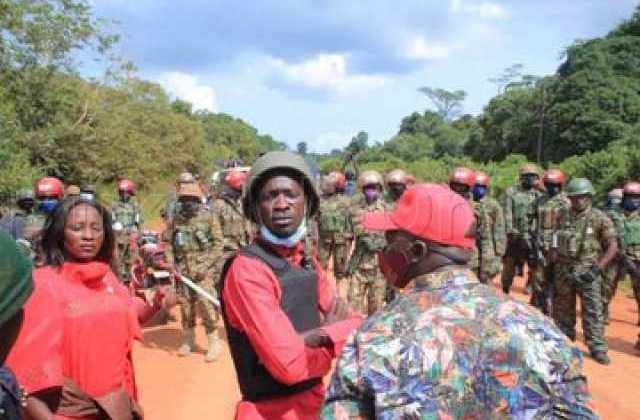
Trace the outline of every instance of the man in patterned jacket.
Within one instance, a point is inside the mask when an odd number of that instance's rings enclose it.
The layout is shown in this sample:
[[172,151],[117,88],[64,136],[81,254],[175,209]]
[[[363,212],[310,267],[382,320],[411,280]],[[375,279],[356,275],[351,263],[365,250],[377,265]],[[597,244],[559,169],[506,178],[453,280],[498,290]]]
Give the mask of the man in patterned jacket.
[[445,186],[423,184],[407,189],[394,212],[364,215],[363,226],[368,229],[385,231],[388,244],[381,253],[380,264],[387,281],[398,287],[406,287],[406,291],[383,309],[366,320],[345,345],[322,410],[323,419],[382,418],[568,418],[593,419],[598,417],[589,406],[591,399],[582,369],[582,354],[549,319],[530,306],[498,293],[493,287],[479,283],[475,275],[465,266],[474,245],[473,210],[468,202]]

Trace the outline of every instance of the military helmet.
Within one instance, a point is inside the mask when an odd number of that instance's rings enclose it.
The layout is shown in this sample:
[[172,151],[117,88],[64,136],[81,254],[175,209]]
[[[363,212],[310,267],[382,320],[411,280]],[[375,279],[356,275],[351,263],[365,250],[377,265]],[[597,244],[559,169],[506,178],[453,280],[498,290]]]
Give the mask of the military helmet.
[[520,176],[530,174],[538,176],[540,176],[540,170],[537,165],[531,163],[527,163],[527,164],[522,165],[520,169]]
[[203,199],[204,195],[200,187],[197,183],[185,183],[180,185],[178,188],[177,193],[178,198],[185,197],[195,197],[199,199]]
[[382,187],[383,185],[383,181],[382,177],[379,172],[372,170],[367,170],[362,173],[359,178],[359,184],[361,188],[368,186],[374,185]]
[[385,182],[387,185],[391,183],[394,183],[406,185],[407,183],[407,174],[404,170],[400,169],[395,169],[386,174],[385,178]]
[[614,188],[616,189],[612,189],[607,195],[608,198],[611,199],[619,199],[621,200],[623,198],[624,192],[622,188]]
[[186,172],[182,172],[179,176],[178,181],[179,184],[184,183],[192,183],[196,181],[196,180],[192,173],[187,171],[184,171]]
[[35,194],[32,188],[23,188],[18,191],[16,195],[16,203],[20,203],[21,201],[25,201],[29,200],[34,201],[35,199]]
[[243,186],[246,181],[247,177],[247,172],[242,171],[238,170],[232,170],[225,176],[225,181],[228,186],[237,191],[241,191]]
[[484,172],[480,171],[476,171],[475,185],[479,185],[481,186],[488,187],[489,185],[490,179],[488,175]]
[[466,185],[470,188],[472,188],[476,181],[476,176],[475,171],[469,168],[465,167],[459,167],[454,169],[451,173],[449,177],[449,183],[456,183]]
[[314,216],[317,212],[319,207],[320,197],[310,167],[302,156],[288,151],[274,151],[266,153],[257,159],[251,167],[243,192],[242,205],[245,216],[255,223],[258,223],[257,215],[252,206],[252,201],[256,193],[258,188],[262,186],[266,176],[279,170],[292,171],[300,176],[307,200],[307,216]]
[[626,183],[625,184],[623,190],[623,195],[640,195],[640,182],[630,181]]
[[66,196],[76,196],[80,195],[80,191],[81,193],[79,186],[78,186],[74,184],[70,185],[66,188],[65,193]]
[[550,184],[565,185],[566,179],[564,172],[558,169],[550,169],[544,173],[543,180],[544,184]]
[[593,187],[591,181],[586,178],[574,178],[567,184],[567,195],[570,196],[589,195],[593,195],[595,192]]
[[136,186],[134,182],[132,180],[128,179],[123,179],[118,182],[118,191],[123,192],[127,192],[133,195],[135,195],[136,191]]
[[62,199],[64,192],[64,185],[60,179],[53,177],[44,177],[36,183],[35,191],[37,197],[54,197],[60,199]]

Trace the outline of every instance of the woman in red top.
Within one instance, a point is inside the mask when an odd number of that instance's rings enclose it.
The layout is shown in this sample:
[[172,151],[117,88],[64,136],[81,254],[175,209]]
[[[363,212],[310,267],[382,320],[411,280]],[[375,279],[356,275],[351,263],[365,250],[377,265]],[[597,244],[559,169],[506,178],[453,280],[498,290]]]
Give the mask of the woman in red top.
[[32,419],[83,419],[90,420],[109,419],[118,420],[143,418],[138,404],[131,353],[134,340],[141,337],[140,324],[147,320],[163,305],[168,306],[175,301],[175,296],[158,296],[152,305],[148,305],[138,298],[133,298],[111,270],[115,241],[109,213],[98,203],[80,198],[72,198],[62,202],[45,226],[42,244],[46,265],[34,271],[35,291],[25,307],[24,324],[17,342],[6,362],[14,371],[29,395],[26,412]]

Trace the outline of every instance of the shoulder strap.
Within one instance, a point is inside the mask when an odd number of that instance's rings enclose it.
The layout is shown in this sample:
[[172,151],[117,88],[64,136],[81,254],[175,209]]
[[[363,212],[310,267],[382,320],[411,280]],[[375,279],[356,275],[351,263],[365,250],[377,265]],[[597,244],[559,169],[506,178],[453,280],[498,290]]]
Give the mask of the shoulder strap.
[[245,255],[252,256],[261,260],[271,268],[276,274],[286,269],[290,264],[283,258],[278,255],[266,244],[261,241],[257,241],[252,243],[241,249],[241,253]]

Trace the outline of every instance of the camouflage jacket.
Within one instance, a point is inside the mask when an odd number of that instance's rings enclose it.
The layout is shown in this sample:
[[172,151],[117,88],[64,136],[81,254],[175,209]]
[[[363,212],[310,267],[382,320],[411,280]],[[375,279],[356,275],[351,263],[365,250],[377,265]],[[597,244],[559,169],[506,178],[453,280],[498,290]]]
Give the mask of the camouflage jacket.
[[611,242],[616,240],[616,232],[612,221],[600,210],[593,207],[590,207],[579,213],[572,211],[566,213],[560,222],[560,229],[558,233],[558,253],[560,262],[570,264],[579,271],[589,269],[601,256]]
[[252,237],[252,228],[250,223],[243,213],[239,201],[234,201],[228,198],[218,198],[213,201],[211,210],[218,218],[221,225],[222,235],[224,239],[223,249],[226,256],[234,253],[239,249],[249,243]]
[[610,218],[613,223],[615,228],[620,252],[624,252],[626,247],[625,240],[625,216],[622,210],[613,208],[608,208],[604,210],[606,215]]
[[367,203],[363,196],[359,195],[352,200],[350,215],[351,223],[353,227],[355,241],[356,243],[352,258],[355,256],[360,259],[359,268],[369,270],[377,268],[377,252],[381,250],[386,244],[384,233],[369,231],[362,226],[360,219],[365,213],[381,211],[387,210],[388,204],[380,198],[371,204]]
[[571,203],[565,193],[560,193],[551,198],[546,194],[537,199],[534,205],[534,217],[531,230],[542,239],[545,251],[547,251],[552,247],[554,240],[554,236],[556,236],[560,227],[559,223],[570,211],[571,207]]
[[480,202],[473,202],[473,207],[476,219],[476,247],[473,252],[471,262],[472,268],[478,267],[482,261],[490,261],[503,256],[506,250],[506,237],[503,212],[498,202],[494,199],[490,197],[484,197]]
[[171,235],[171,244],[174,259],[181,273],[195,281],[216,279],[222,265],[223,241],[222,229],[218,217],[209,211],[202,209],[193,218],[188,218],[179,213],[174,220]]
[[342,242],[353,237],[353,230],[352,221],[349,215],[351,200],[345,194],[335,194],[327,198],[321,200],[318,218],[318,230],[321,238],[332,239],[338,242]]
[[623,240],[625,246],[622,252],[632,260],[640,260],[640,211],[635,211],[625,215],[623,221],[623,227],[624,231]]
[[533,218],[533,206],[535,201],[540,197],[542,193],[534,189],[527,191],[519,187],[510,187],[506,193],[504,211],[506,234],[521,235],[525,237],[529,236],[529,232],[531,227],[531,222]]
[[597,415],[588,406],[591,398],[582,369],[582,354],[549,319],[533,308],[496,292],[493,287],[480,284],[470,270],[451,269],[417,277],[412,288],[366,320],[347,341],[330,384],[321,415],[322,419],[355,419],[366,418],[389,419],[546,419],[554,418],[596,419]]
[[128,202],[117,201],[111,208],[113,223],[117,222],[121,223],[125,230],[131,230],[132,228],[139,229],[143,226],[143,220],[141,210],[135,201],[132,200]]

